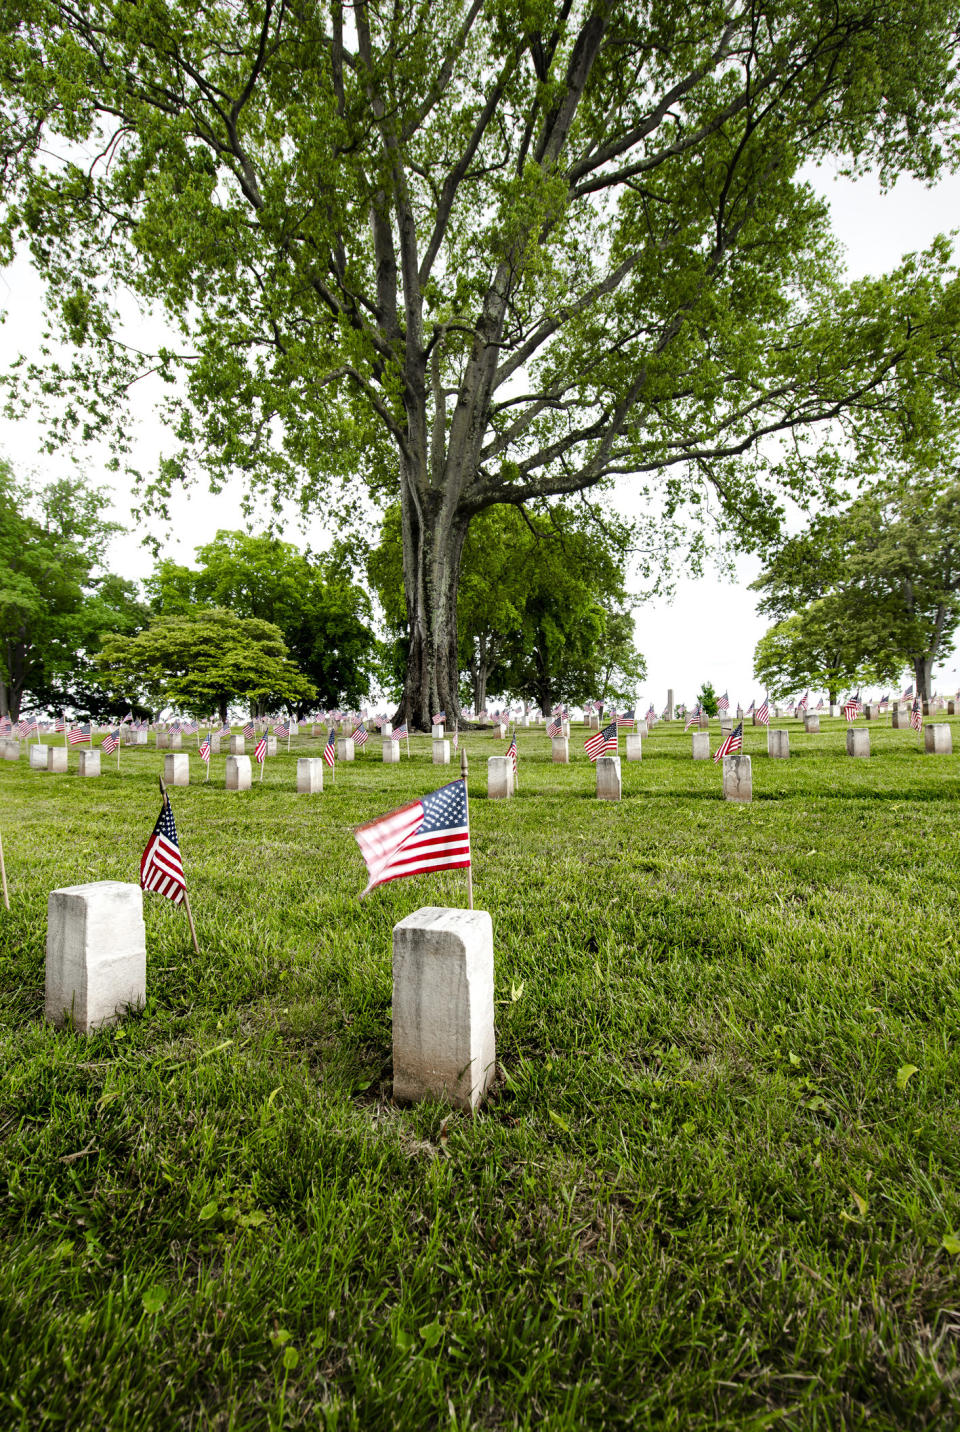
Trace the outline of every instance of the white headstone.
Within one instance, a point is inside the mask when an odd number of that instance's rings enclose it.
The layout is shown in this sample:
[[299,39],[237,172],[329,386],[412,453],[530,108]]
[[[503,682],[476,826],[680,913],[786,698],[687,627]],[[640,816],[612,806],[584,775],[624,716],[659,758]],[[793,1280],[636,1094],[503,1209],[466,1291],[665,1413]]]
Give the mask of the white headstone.
[[908,710],[905,708],[896,707],[893,712],[891,719],[893,729],[910,729],[910,716]]
[[341,737],[336,739],[336,757],[338,761],[353,762],[355,758],[355,744],[352,737]]
[[171,733],[164,731],[158,731],[156,734],[156,745],[157,749],[169,749],[171,745]]
[[599,756],[596,761],[596,795],[598,800],[620,800],[622,792],[621,771],[621,762],[619,756]]
[[789,733],[786,729],[772,728],[768,729],[768,755],[773,758],[789,759]]
[[626,758],[628,762],[634,761],[638,761],[642,759],[642,743],[643,739],[641,733],[628,733],[626,736]]
[[47,768],[47,746],[41,743],[37,743],[29,745],[29,765],[31,769],[41,770],[45,771]]
[[49,895],[45,980],[45,1018],[56,1025],[71,1018],[76,1031],[86,1034],[96,1028],[114,1023],[126,1007],[146,1002],[145,936],[140,885],[106,881],[53,890]]
[[569,720],[561,720],[561,736],[569,740],[570,734],[570,724]]
[[20,743],[17,739],[7,738],[0,741],[0,756],[6,760],[18,760],[20,753]]
[[925,747],[926,753],[937,754],[952,754],[952,735],[950,726],[946,723],[933,723],[926,725],[924,729]]
[[444,723],[434,723],[432,726],[432,738],[435,740],[441,740],[444,738],[445,730]]
[[242,755],[230,755],[226,758],[225,781],[225,789],[230,790],[241,791],[250,789],[252,774],[250,756]]
[[723,797],[727,800],[743,802],[752,801],[752,782],[751,759],[749,755],[737,754],[723,757]]
[[220,754],[221,744],[221,735],[215,732],[210,734],[209,739],[211,754]]
[[493,756],[488,759],[488,798],[495,799],[512,797],[514,793],[512,758],[505,756]]
[[494,972],[491,916],[486,911],[424,907],[394,926],[392,1023],[393,1045],[393,1093],[396,1100],[441,1099],[465,1109],[476,1109],[495,1075],[496,1057],[494,1025]]
[[820,732],[820,718],[818,712],[804,712],[804,724],[805,732],[809,734],[815,734]]
[[66,746],[50,745],[47,749],[47,771],[54,773],[65,773],[68,769],[68,750]]
[[94,751],[81,751],[79,757],[78,774],[82,777],[99,777],[101,773],[101,750]]
[[169,750],[178,751],[182,749],[182,732],[178,730],[169,733]]
[[849,725],[846,732],[846,748],[848,756],[855,757],[870,757],[870,739],[868,730]]
[[432,744],[432,758],[433,764],[439,764],[443,765],[450,764],[450,760],[451,744],[449,740],[440,738],[434,738]]
[[599,717],[596,713],[589,715],[588,722],[589,729],[595,731],[599,731],[600,725]]
[[243,735],[231,735],[229,743],[229,753],[233,756],[243,756],[245,752],[245,739]]
[[569,740],[565,737],[551,737],[551,757],[553,763],[565,764],[569,764]]
[[148,739],[149,733],[148,729],[145,727],[136,731],[137,740],[135,744],[145,746],[148,744]]
[[185,753],[167,754],[164,760],[164,780],[167,785],[176,786],[189,786],[189,755]]
[[705,760],[710,758],[710,739],[709,732],[697,731],[692,734],[692,756],[694,760]]
[[400,742],[392,739],[392,737],[387,737],[382,742],[382,754],[384,763],[400,763]]
[[393,729],[391,721],[384,721],[381,726],[380,730],[381,736],[386,737],[390,736]]
[[315,758],[297,758],[297,793],[318,793],[323,791],[323,770],[324,762],[321,757]]

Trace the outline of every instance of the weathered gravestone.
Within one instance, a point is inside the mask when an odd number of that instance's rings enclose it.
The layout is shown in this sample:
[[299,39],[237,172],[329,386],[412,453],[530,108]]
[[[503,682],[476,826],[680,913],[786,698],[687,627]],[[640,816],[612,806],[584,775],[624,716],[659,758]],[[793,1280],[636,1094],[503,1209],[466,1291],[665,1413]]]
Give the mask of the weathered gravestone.
[[851,725],[847,727],[846,738],[846,750],[848,756],[861,758],[870,756],[870,740],[869,731],[863,728],[857,728]]
[[783,759],[789,758],[789,733],[786,729],[768,728],[767,739],[768,757]]
[[727,800],[741,802],[752,802],[752,778],[751,759],[749,755],[737,754],[723,757],[723,797]]
[[692,734],[692,756],[694,760],[705,760],[710,758],[710,739],[709,732],[705,732],[697,731]]
[[628,762],[634,761],[638,761],[642,759],[642,744],[643,738],[640,733],[628,733],[626,736],[626,758]]
[[37,743],[29,746],[29,765],[31,769],[47,771],[47,746],[41,743]]
[[146,1002],[145,936],[140,885],[109,881],[56,889],[49,894],[45,979],[45,1018],[56,1025],[71,1020],[75,1029],[82,1034],[115,1022],[125,1008]]
[[341,737],[336,739],[336,757],[338,761],[347,762],[353,762],[355,758],[355,743],[352,737]]
[[241,754],[227,756],[225,766],[225,789],[236,791],[250,790],[252,777],[251,760],[249,756]]
[[488,758],[487,762],[488,772],[488,798],[499,799],[512,797],[514,793],[514,785],[512,759],[507,756],[495,756]]
[[925,752],[932,754],[952,754],[952,735],[950,726],[946,723],[931,723],[924,727]]
[[53,773],[65,773],[68,769],[68,749],[64,746],[52,746],[47,746],[47,771]]
[[433,764],[439,764],[443,765],[450,764],[451,743],[448,739],[434,738],[432,742],[432,758]]
[[622,795],[621,762],[619,756],[611,755],[607,756],[599,756],[596,761],[596,794],[598,800],[620,800]]
[[172,753],[166,755],[164,761],[164,783],[171,786],[189,786],[189,756],[185,753]]
[[564,764],[569,764],[569,740],[563,736],[551,738],[551,755],[553,763]]
[[297,793],[319,793],[323,791],[323,770],[324,762],[322,758],[297,758]]
[[81,777],[99,777],[101,773],[101,751],[81,751],[79,756],[78,773]]

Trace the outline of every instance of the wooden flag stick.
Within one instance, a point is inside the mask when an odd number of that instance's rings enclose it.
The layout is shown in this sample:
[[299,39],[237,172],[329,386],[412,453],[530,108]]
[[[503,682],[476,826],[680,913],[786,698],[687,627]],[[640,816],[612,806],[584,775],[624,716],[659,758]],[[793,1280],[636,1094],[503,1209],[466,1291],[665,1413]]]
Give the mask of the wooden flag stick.
[[[460,755],[460,763],[461,777],[464,782],[464,790],[466,810],[466,821],[469,839],[469,807],[468,784],[468,763],[466,749],[462,748]],[[473,894],[472,863],[466,866],[468,901],[468,908],[474,909]]]
[[[198,956],[201,956],[187,890],[184,882],[183,893],[183,902],[195,951]],[[159,784],[164,805],[169,806],[169,800],[162,776],[158,776]]]
[[5,866],[2,841],[2,834],[0,834],[0,881],[2,881],[2,891],[5,908],[9,911],[10,907]]

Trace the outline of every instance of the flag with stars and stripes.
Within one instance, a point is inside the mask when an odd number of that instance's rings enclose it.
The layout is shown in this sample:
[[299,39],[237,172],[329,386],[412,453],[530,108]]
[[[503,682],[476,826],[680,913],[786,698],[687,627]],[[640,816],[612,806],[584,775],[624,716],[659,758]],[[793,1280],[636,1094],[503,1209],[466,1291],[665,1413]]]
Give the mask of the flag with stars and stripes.
[[715,762],[721,761],[725,756],[738,753],[742,750],[743,732],[743,722],[741,721],[737,726],[723,741],[713,758]]
[[335,729],[331,726],[328,736],[327,741],[322,753],[324,761],[332,768],[335,764],[336,756],[336,743]]
[[506,753],[507,757],[511,759],[513,772],[515,780],[518,776],[518,754],[517,749],[516,734],[514,729],[511,741]]
[[914,694],[914,687],[912,682],[904,692],[901,700],[904,701],[910,700]]
[[263,764],[267,754],[267,735],[265,731],[260,736],[255,749],[254,756],[258,764]]
[[687,718],[684,728],[685,733],[691,726],[698,724],[700,718],[701,710],[699,703]]
[[634,726],[636,723],[635,709],[631,708],[620,715],[616,717],[616,723],[618,727]]
[[717,700],[717,706],[718,712],[727,712],[729,709],[729,698],[728,691],[725,691]]
[[618,729],[615,721],[609,725],[588,737],[584,744],[584,748],[593,763],[602,755],[616,755],[618,748]]
[[433,715],[432,720],[433,725],[436,725],[444,723],[446,719],[446,715],[445,710],[441,710],[441,711]]
[[853,722],[862,714],[862,707],[858,697],[852,695],[845,703],[842,709],[844,715],[849,724]]
[[465,780],[460,779],[415,801],[361,826],[354,832],[368,870],[368,883],[361,895],[361,899],[379,885],[404,877],[471,866],[466,786]]
[[911,726],[919,733],[923,727],[923,714],[922,705],[918,693],[914,698],[911,710]]
[[254,720],[251,718],[243,727],[242,733],[245,738],[252,739],[256,733],[256,726]]
[[231,727],[229,722],[224,722],[221,726],[217,734],[221,737],[221,739],[230,737],[231,733]]
[[406,721],[399,726],[395,728],[391,731],[391,738],[396,741],[406,738],[408,734],[408,730]]
[[562,733],[562,712],[556,710],[551,721],[547,726],[546,733],[549,737],[554,738],[560,737]]
[[211,746],[209,738],[204,738],[199,747],[199,757],[209,766],[211,755]]
[[283,721],[279,721],[274,724],[273,729],[274,733],[279,737],[284,738],[288,736],[289,732],[288,726]]
[[165,798],[164,803],[142,857],[140,867],[140,884],[143,889],[161,894],[177,905],[183,900],[186,888],[185,878],[174,819],[169,799]]
[[755,717],[757,724],[765,725],[769,725],[770,717],[769,704],[766,698],[756,710]]
[[122,717],[121,725],[129,724],[133,723],[134,718],[131,708],[123,718]]
[[102,751],[106,754],[111,754],[118,749],[120,738],[120,731],[118,727],[116,730],[108,732],[104,737],[102,743]]
[[67,740],[70,745],[83,744],[92,744],[91,727],[90,723],[86,723],[78,727],[71,728],[67,735]]
[[370,737],[370,733],[364,721],[362,719],[360,723],[353,733],[353,739],[356,747],[361,748],[366,744]]

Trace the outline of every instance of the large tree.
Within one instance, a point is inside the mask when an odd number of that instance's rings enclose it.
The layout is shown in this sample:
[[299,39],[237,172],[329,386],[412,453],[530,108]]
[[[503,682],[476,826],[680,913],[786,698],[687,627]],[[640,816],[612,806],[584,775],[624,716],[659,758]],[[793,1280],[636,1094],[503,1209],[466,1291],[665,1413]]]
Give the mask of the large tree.
[[314,555],[268,534],[219,531],[214,541],[195,549],[197,567],[191,568],[164,559],[146,586],[161,614],[188,613],[195,605],[227,608],[238,617],[252,617],[274,624],[281,632],[293,663],[311,681],[320,704],[329,707],[354,707],[367,697],[372,679],[379,674],[379,645],[370,625],[371,613],[367,595],[351,578],[346,552],[339,545],[328,554]]
[[104,547],[120,527],[103,517],[104,497],[81,481],[58,480],[35,492],[28,484],[16,479],[8,463],[0,461],[0,714],[16,720],[24,704],[34,709],[70,709],[95,716],[116,712],[119,696],[99,687],[93,677],[93,657],[105,633],[136,631],[147,614],[132,584],[104,570]]
[[[342,478],[362,478],[377,499],[400,500],[409,649],[402,712],[416,724],[458,709],[456,612],[460,559],[471,520],[487,507],[586,489],[619,474],[659,474],[668,518],[684,500],[735,524],[739,541],[777,518],[758,463],[731,463],[764,436],[846,416],[852,423],[908,404],[926,421],[923,394],[951,365],[959,328],[945,245],[884,281],[841,288],[826,208],[797,176],[805,161],[932,176],[956,154],[955,0],[730,0],[550,0],[510,7],[497,0],[291,5],[282,0],[129,1],[3,0],[0,57],[6,125],[1,174],[8,206],[0,245],[28,241],[64,336],[85,349],[74,366],[37,365],[34,388],[65,397],[61,428],[101,433],[136,380],[150,371],[183,383],[171,402],[180,449],[160,465],[158,495],[200,463],[217,481],[238,467],[297,490],[306,504],[335,500]],[[118,340],[118,288],[163,307],[184,337],[149,354]]]

